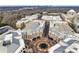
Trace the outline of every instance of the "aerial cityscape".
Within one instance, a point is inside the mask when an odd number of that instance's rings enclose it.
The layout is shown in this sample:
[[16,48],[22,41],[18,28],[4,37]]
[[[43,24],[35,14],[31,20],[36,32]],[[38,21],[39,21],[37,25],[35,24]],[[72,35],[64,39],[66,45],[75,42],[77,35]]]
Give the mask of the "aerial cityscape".
[[79,7],[77,6],[5,6],[7,7],[4,6],[0,7],[0,53],[79,53]]

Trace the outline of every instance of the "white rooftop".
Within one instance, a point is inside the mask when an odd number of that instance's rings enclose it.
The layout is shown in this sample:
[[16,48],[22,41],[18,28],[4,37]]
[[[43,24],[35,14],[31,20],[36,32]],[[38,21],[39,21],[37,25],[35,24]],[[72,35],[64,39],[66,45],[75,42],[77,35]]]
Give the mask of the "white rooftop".
[[67,12],[75,12],[76,14],[76,11],[72,9]]
[[62,17],[61,19],[60,15],[55,15],[57,16],[53,15],[55,16],[44,15],[43,17],[42,15],[42,19],[47,20],[51,20],[58,21],[62,21]]

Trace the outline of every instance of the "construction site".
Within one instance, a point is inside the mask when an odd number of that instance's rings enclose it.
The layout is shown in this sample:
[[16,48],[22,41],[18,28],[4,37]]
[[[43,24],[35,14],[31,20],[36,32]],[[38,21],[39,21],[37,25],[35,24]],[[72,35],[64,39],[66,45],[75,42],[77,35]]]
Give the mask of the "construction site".
[[10,29],[8,29],[8,31],[2,33],[1,31],[0,40],[0,53],[79,53],[79,22],[78,24],[79,16],[79,12],[78,14],[75,10],[71,9],[72,10],[67,11],[65,15],[65,13],[55,13],[43,12],[40,14],[41,13],[36,13],[32,15],[27,15],[23,18],[22,18],[16,22],[16,28],[18,29],[14,29],[9,26],[7,26],[0,28],[1,29],[6,27],[10,27]]

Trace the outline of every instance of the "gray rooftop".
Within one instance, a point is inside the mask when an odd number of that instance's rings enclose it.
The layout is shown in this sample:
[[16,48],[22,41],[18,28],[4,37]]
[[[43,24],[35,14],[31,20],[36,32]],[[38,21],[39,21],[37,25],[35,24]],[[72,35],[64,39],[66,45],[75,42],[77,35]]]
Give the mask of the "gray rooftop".
[[13,53],[14,52],[19,48],[20,44],[18,39],[14,38],[14,36],[18,33],[14,33],[12,43],[10,45],[4,46],[3,45],[3,41],[0,42],[0,53]]
[[69,45],[67,46],[61,46],[55,50],[54,49],[54,53],[64,53],[64,50],[69,46],[75,42],[77,40],[71,40],[67,42],[64,42]]

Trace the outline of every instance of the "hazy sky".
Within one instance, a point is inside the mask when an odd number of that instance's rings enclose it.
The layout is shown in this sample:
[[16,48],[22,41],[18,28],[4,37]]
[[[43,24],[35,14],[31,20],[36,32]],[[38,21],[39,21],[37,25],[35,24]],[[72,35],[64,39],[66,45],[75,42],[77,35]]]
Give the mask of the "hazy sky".
[[0,6],[5,5],[56,5],[54,6],[61,5],[79,5],[79,0],[0,0]]

